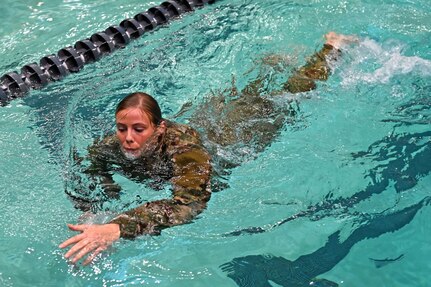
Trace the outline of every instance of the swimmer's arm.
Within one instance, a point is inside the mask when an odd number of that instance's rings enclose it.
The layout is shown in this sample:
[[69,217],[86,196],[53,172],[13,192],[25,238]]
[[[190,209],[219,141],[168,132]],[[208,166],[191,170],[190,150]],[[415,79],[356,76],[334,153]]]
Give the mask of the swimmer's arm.
[[103,154],[105,154],[111,150],[115,150],[115,136],[108,136],[101,140],[102,141],[97,141],[92,145],[88,148],[88,158],[91,164],[84,172],[84,173],[88,175],[94,184],[99,184],[105,192],[108,197],[112,198],[112,197],[116,198],[121,189],[121,188],[113,179],[112,174],[108,170],[108,165],[106,161],[107,160],[103,160]]
[[[68,224],[69,229],[73,231],[79,232],[79,234],[69,238],[59,245],[60,248],[65,248],[71,246],[70,250],[65,254],[65,258],[69,258],[72,263],[76,263],[85,256],[88,256],[83,262],[84,266],[88,264],[100,253],[111,245],[115,241],[119,239],[120,235],[119,224],[84,224],[78,225]],[[108,197],[117,197],[120,187],[113,181],[112,176],[108,173],[107,164],[99,155],[102,150],[110,145],[101,146],[99,141],[95,143],[89,147],[89,151],[87,158],[90,162],[90,166],[85,168],[82,165],[83,158],[74,158],[75,162],[80,168],[79,176],[75,179],[74,188],[76,194],[69,194],[74,201],[76,207],[84,211],[88,211],[94,202],[90,202],[85,198],[79,196],[80,192],[87,196],[88,190],[93,192],[99,183]],[[86,173],[87,181],[80,177]],[[90,178],[90,183],[87,182]]]
[[109,147],[109,139],[106,138],[101,141],[97,141],[88,148],[88,153],[85,158],[80,156],[74,151],[73,158],[74,162],[70,173],[69,174],[69,178],[66,182],[66,186],[65,191],[74,203],[75,207],[83,211],[89,211],[94,202],[90,201],[96,191],[99,186],[103,192],[103,196],[94,196],[103,200],[109,198],[118,198],[121,188],[113,179],[108,169],[106,161],[103,160],[103,156],[101,156]]
[[173,156],[174,170],[174,176],[172,180],[173,186],[173,198],[169,199],[150,202],[120,215],[110,222],[119,224],[121,237],[126,238],[133,238],[142,234],[159,234],[162,229],[173,226],[189,222],[205,208],[211,194],[209,188],[210,175],[211,171],[210,158],[207,152],[200,148],[195,148],[188,151],[178,153]]
[[113,178],[111,173],[108,172],[107,167],[97,167],[93,161],[92,164],[85,172],[89,178],[91,182],[89,186],[90,189],[95,189],[95,185],[99,185],[103,190],[105,194],[108,198],[118,198],[119,193],[121,190],[121,186],[116,183]]
[[[79,209],[84,212],[90,211],[93,205],[97,204],[99,202],[109,199],[118,199],[121,189],[121,187],[113,181],[112,176],[108,174],[105,175],[99,174],[97,176],[93,175],[89,175],[85,176],[84,175],[74,174],[71,179],[67,181],[66,185],[65,192],[71,199],[75,207]],[[98,184],[102,188],[97,191]],[[102,190],[103,196],[99,196]],[[98,198],[97,202],[93,199]],[[92,194],[98,194],[95,196]]]
[[81,233],[68,239],[59,245],[60,248],[65,248],[71,246],[70,250],[65,254],[66,258],[70,259],[72,263],[76,263],[84,257],[87,256],[83,263],[84,265],[88,264],[100,253],[121,237],[126,238],[133,238],[141,234],[159,234],[161,229],[172,226],[189,222],[206,207],[206,202],[210,199],[209,180],[211,171],[210,158],[207,152],[198,146],[197,147],[183,150],[172,155],[175,176],[172,180],[174,186],[173,197],[172,199],[151,202],[123,214],[106,224],[98,225],[93,224],[73,225],[68,225],[72,231],[76,231]]

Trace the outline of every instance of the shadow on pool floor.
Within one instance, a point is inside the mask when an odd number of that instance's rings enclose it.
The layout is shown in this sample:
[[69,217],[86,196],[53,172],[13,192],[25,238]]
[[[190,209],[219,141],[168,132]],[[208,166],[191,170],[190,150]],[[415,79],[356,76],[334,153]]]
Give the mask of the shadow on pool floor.
[[316,279],[316,277],[331,270],[336,265],[347,255],[352,247],[359,241],[369,238],[376,238],[385,233],[398,230],[410,223],[418,211],[425,205],[429,205],[431,201],[431,197],[426,197],[418,203],[396,212],[384,215],[380,214],[372,218],[365,224],[354,230],[350,236],[343,242],[339,242],[339,236],[340,230],[329,236],[327,243],[322,247],[312,253],[301,256],[294,261],[281,257],[261,255],[252,255],[235,258],[229,262],[221,265],[221,269],[240,286],[257,286],[261,287],[272,286],[269,282],[270,281],[282,286],[296,287],[315,286],[327,287],[338,286],[337,283],[324,279]]

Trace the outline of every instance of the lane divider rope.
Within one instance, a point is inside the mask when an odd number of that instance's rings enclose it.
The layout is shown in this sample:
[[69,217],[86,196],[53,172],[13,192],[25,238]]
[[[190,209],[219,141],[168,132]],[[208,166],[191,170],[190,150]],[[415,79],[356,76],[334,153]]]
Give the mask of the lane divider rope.
[[139,38],[145,33],[153,30],[159,26],[163,25],[185,13],[190,12],[205,5],[214,3],[217,0],[169,0],[147,10],[147,11],[136,14],[133,18],[125,19],[118,25],[109,26],[105,31],[98,32],[86,39],[77,41],[73,46],[69,46],[59,50],[56,54],[48,55],[40,59],[39,64],[35,63],[24,65],[19,73],[15,71],[6,74],[0,77],[0,106],[5,106],[12,100],[23,96],[32,89],[40,89],[53,81],[59,81],[69,74],[79,72],[85,65],[96,61],[105,55],[109,54],[118,49],[123,48],[133,40]]

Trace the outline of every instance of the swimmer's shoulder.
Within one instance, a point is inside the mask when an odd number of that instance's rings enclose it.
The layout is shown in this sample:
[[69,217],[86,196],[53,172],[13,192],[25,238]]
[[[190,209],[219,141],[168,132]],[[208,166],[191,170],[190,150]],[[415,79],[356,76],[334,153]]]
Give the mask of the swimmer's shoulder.
[[166,139],[170,145],[175,146],[202,146],[202,142],[199,133],[195,129],[188,125],[174,122],[168,120],[166,123],[167,128],[166,133]]
[[185,137],[195,138],[200,140],[200,136],[199,134],[195,129],[188,125],[174,122],[170,121],[166,121],[167,129],[167,133],[171,133],[173,134],[187,136]]
[[93,143],[93,144],[88,147],[88,151],[90,155],[93,155],[106,152],[112,151],[113,149],[117,149],[119,145],[119,143],[118,139],[115,134],[111,133],[105,136],[100,138],[100,137],[96,139]]

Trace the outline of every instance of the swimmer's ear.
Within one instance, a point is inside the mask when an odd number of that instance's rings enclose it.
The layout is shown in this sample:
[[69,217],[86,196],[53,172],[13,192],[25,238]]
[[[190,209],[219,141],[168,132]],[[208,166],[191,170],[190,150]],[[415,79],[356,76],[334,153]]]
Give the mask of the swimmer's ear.
[[157,125],[157,130],[160,132],[165,132],[166,130],[166,122],[167,121],[164,120],[160,121],[160,122],[158,126]]

